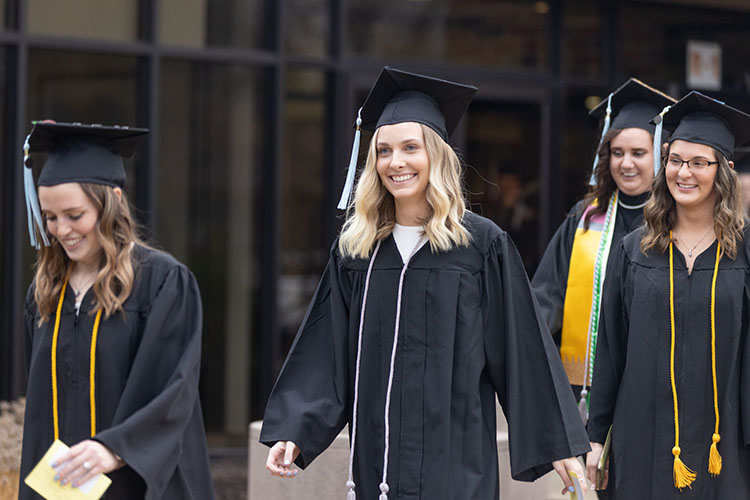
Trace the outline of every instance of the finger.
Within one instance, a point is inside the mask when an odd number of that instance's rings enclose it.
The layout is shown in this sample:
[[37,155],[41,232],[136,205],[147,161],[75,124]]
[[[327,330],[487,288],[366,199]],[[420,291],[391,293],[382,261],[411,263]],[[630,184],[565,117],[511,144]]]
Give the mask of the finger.
[[292,463],[295,457],[295,452],[296,446],[292,441],[287,441],[285,446],[284,463],[285,466],[291,466]]
[[574,491],[573,484],[571,479],[568,475],[565,465],[565,461],[560,461],[553,464],[555,470],[563,481],[565,488],[563,491],[563,495],[567,491],[571,492]]

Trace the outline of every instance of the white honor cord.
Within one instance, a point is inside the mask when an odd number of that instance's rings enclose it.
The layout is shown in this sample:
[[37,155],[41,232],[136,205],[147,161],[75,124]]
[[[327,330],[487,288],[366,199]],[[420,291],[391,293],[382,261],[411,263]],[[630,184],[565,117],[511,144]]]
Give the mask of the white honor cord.
[[358,390],[359,384],[360,365],[364,322],[367,297],[372,269],[382,241],[378,241],[376,245],[370,260],[366,277],[361,309],[358,336],[356,363],[355,371],[354,392],[353,410],[349,462],[348,479],[346,484],[347,488],[347,500],[356,500],[355,485],[353,478],[353,464],[357,425]]

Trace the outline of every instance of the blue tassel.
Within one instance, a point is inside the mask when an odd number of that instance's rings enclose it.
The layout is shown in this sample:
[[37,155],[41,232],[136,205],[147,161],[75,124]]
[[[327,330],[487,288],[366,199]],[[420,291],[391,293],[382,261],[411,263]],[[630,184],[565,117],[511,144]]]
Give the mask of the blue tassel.
[[337,208],[341,210],[347,209],[353,188],[357,162],[359,151],[361,135],[361,126],[362,122],[361,115],[362,108],[359,108],[356,124],[356,130],[350,159],[346,181]]
[[608,97],[607,106],[606,111],[605,118],[599,143],[597,147],[593,164],[591,177],[589,183],[591,186],[596,185],[595,170],[598,162],[599,154],[599,149],[601,146],[604,137],[609,130],[611,121],[611,112],[612,114],[611,101],[613,96],[612,92]]
[[31,245],[36,249],[40,249],[40,243],[37,238],[35,227],[38,228],[45,246],[49,246],[50,244],[45,232],[41,216],[41,211],[38,200],[31,167],[26,165],[29,158],[29,136],[27,136],[24,146],[24,187],[27,215],[28,227]]
[[661,142],[663,126],[663,118],[672,106],[667,106],[653,119],[656,124],[654,135],[653,150],[654,166],[654,176],[656,177],[661,165]]

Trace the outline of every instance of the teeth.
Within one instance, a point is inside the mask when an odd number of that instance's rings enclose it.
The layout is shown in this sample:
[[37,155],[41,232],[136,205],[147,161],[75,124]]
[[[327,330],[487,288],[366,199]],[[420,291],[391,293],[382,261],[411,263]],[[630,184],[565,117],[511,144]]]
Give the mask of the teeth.
[[64,240],[66,246],[73,246],[79,242],[84,238],[82,237],[78,237],[80,238]]
[[622,175],[625,177],[634,177],[638,175],[637,171],[632,173],[623,173]]
[[689,184],[685,184],[677,183],[678,187],[686,189],[690,189],[696,187],[697,187],[697,185]]
[[410,179],[416,176],[416,174],[403,174],[405,175],[392,176],[392,179],[396,182],[402,182]]

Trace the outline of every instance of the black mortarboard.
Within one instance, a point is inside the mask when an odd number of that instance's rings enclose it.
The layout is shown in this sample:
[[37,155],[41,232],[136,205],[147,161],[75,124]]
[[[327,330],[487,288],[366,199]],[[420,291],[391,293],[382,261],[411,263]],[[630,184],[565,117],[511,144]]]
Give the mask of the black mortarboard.
[[744,144],[750,140],[750,115],[696,91],[692,91],[671,107],[663,117],[663,127],[672,131],[669,141],[680,140],[711,146],[721,152],[728,160],[732,159],[735,148]]
[[634,78],[631,78],[611,94],[611,99],[604,99],[594,108],[590,111],[590,115],[600,120],[604,119],[609,105],[612,119],[610,129],[641,128],[653,134],[656,126],[650,123],[651,119],[665,107],[677,101],[664,93]]
[[739,173],[750,173],[750,148],[736,148],[735,151],[735,159],[734,157],[735,170]]
[[[650,123],[652,118],[666,107],[677,101],[664,93],[634,78],[630,78],[622,85],[590,111],[591,116],[603,121],[600,143],[610,128],[615,129],[638,128],[645,130],[654,135],[656,126]],[[654,173],[658,171],[659,165],[655,160],[654,165]],[[592,171],[591,184],[595,184],[595,176]],[[598,161],[598,154],[594,160],[594,169]],[[654,148],[658,147],[655,141]]]
[[32,175],[29,152],[48,152],[47,158],[44,164],[37,185],[42,186],[50,186],[70,182],[81,182],[107,185],[114,187],[123,187],[125,182],[125,171],[122,157],[131,157],[144,136],[148,133],[147,129],[122,126],[91,125],[76,123],[57,123],[50,121],[36,122],[24,145],[24,178],[29,228],[32,245],[38,248],[34,227],[35,220],[45,244],[49,244],[42,226],[41,216]]
[[353,186],[359,147],[360,129],[373,130],[385,125],[407,122],[421,123],[431,128],[447,142],[466,111],[477,90],[474,86],[461,84],[445,80],[403,71],[387,66],[383,69],[358,113],[356,133],[346,181],[338,207],[344,210],[348,205]]

